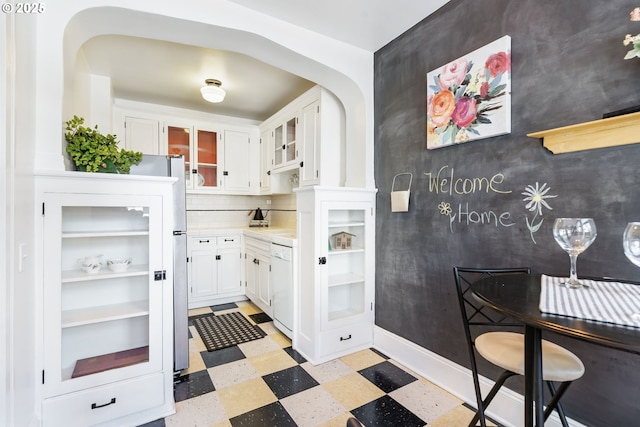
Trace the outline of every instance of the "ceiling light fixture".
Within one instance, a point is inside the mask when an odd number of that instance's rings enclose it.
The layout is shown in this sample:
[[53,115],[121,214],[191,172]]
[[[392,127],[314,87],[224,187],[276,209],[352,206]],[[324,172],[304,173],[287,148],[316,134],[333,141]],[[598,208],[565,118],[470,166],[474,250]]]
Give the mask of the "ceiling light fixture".
[[202,96],[206,101],[214,103],[222,102],[224,100],[226,93],[221,87],[221,81],[214,79],[205,79],[206,86],[201,88],[201,92]]

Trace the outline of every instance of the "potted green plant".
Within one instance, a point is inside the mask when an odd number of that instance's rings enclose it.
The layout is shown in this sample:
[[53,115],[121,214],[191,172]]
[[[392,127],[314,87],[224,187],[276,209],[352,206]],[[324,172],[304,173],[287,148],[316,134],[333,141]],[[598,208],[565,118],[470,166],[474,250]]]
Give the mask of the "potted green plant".
[[83,126],[85,119],[74,115],[73,119],[65,122],[66,126],[65,139],[67,143],[66,149],[78,170],[89,172],[120,173],[128,174],[131,166],[139,164],[142,159],[142,153],[123,149],[119,149],[115,135],[108,134],[104,135],[99,132],[97,125],[93,128]]

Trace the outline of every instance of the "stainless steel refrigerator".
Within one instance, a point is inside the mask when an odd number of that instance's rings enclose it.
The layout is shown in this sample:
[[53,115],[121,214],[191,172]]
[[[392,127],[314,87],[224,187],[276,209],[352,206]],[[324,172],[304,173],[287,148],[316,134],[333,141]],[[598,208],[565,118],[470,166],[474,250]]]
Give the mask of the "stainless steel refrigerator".
[[183,156],[145,155],[140,164],[132,166],[129,174],[136,175],[166,176],[177,177],[178,181],[174,183],[173,200],[174,211],[173,216],[174,220],[173,229],[173,267],[174,275],[173,279],[174,313],[174,372],[188,368],[189,361],[188,338],[188,315],[187,254],[186,225],[186,205],[185,162]]

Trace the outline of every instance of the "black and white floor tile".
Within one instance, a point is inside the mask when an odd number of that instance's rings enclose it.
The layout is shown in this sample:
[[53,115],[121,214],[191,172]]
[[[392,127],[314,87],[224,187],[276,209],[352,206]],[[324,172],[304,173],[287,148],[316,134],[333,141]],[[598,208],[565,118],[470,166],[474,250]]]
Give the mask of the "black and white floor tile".
[[365,350],[315,366],[290,347],[292,342],[275,328],[270,318],[249,301],[191,310],[191,317],[213,312],[217,314],[239,311],[268,334],[263,338],[209,353],[190,321],[190,367],[175,379],[176,414],[147,424],[143,427],[294,427],[344,427],[349,417],[356,417],[365,427],[386,426],[430,426],[441,427],[466,426],[473,415],[472,411],[458,399],[373,349]]

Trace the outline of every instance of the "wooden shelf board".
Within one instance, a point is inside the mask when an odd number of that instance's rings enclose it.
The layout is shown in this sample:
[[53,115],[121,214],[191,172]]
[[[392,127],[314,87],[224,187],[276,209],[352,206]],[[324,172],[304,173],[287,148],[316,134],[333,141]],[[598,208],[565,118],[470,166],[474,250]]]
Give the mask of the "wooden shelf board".
[[554,154],[564,153],[640,143],[640,112],[638,112],[609,118],[542,131],[531,133],[526,136],[537,138],[542,138],[544,147]]
[[77,360],[74,370],[72,374],[72,378],[76,378],[109,370],[146,362],[149,360],[149,346],[142,347],[84,359]]

